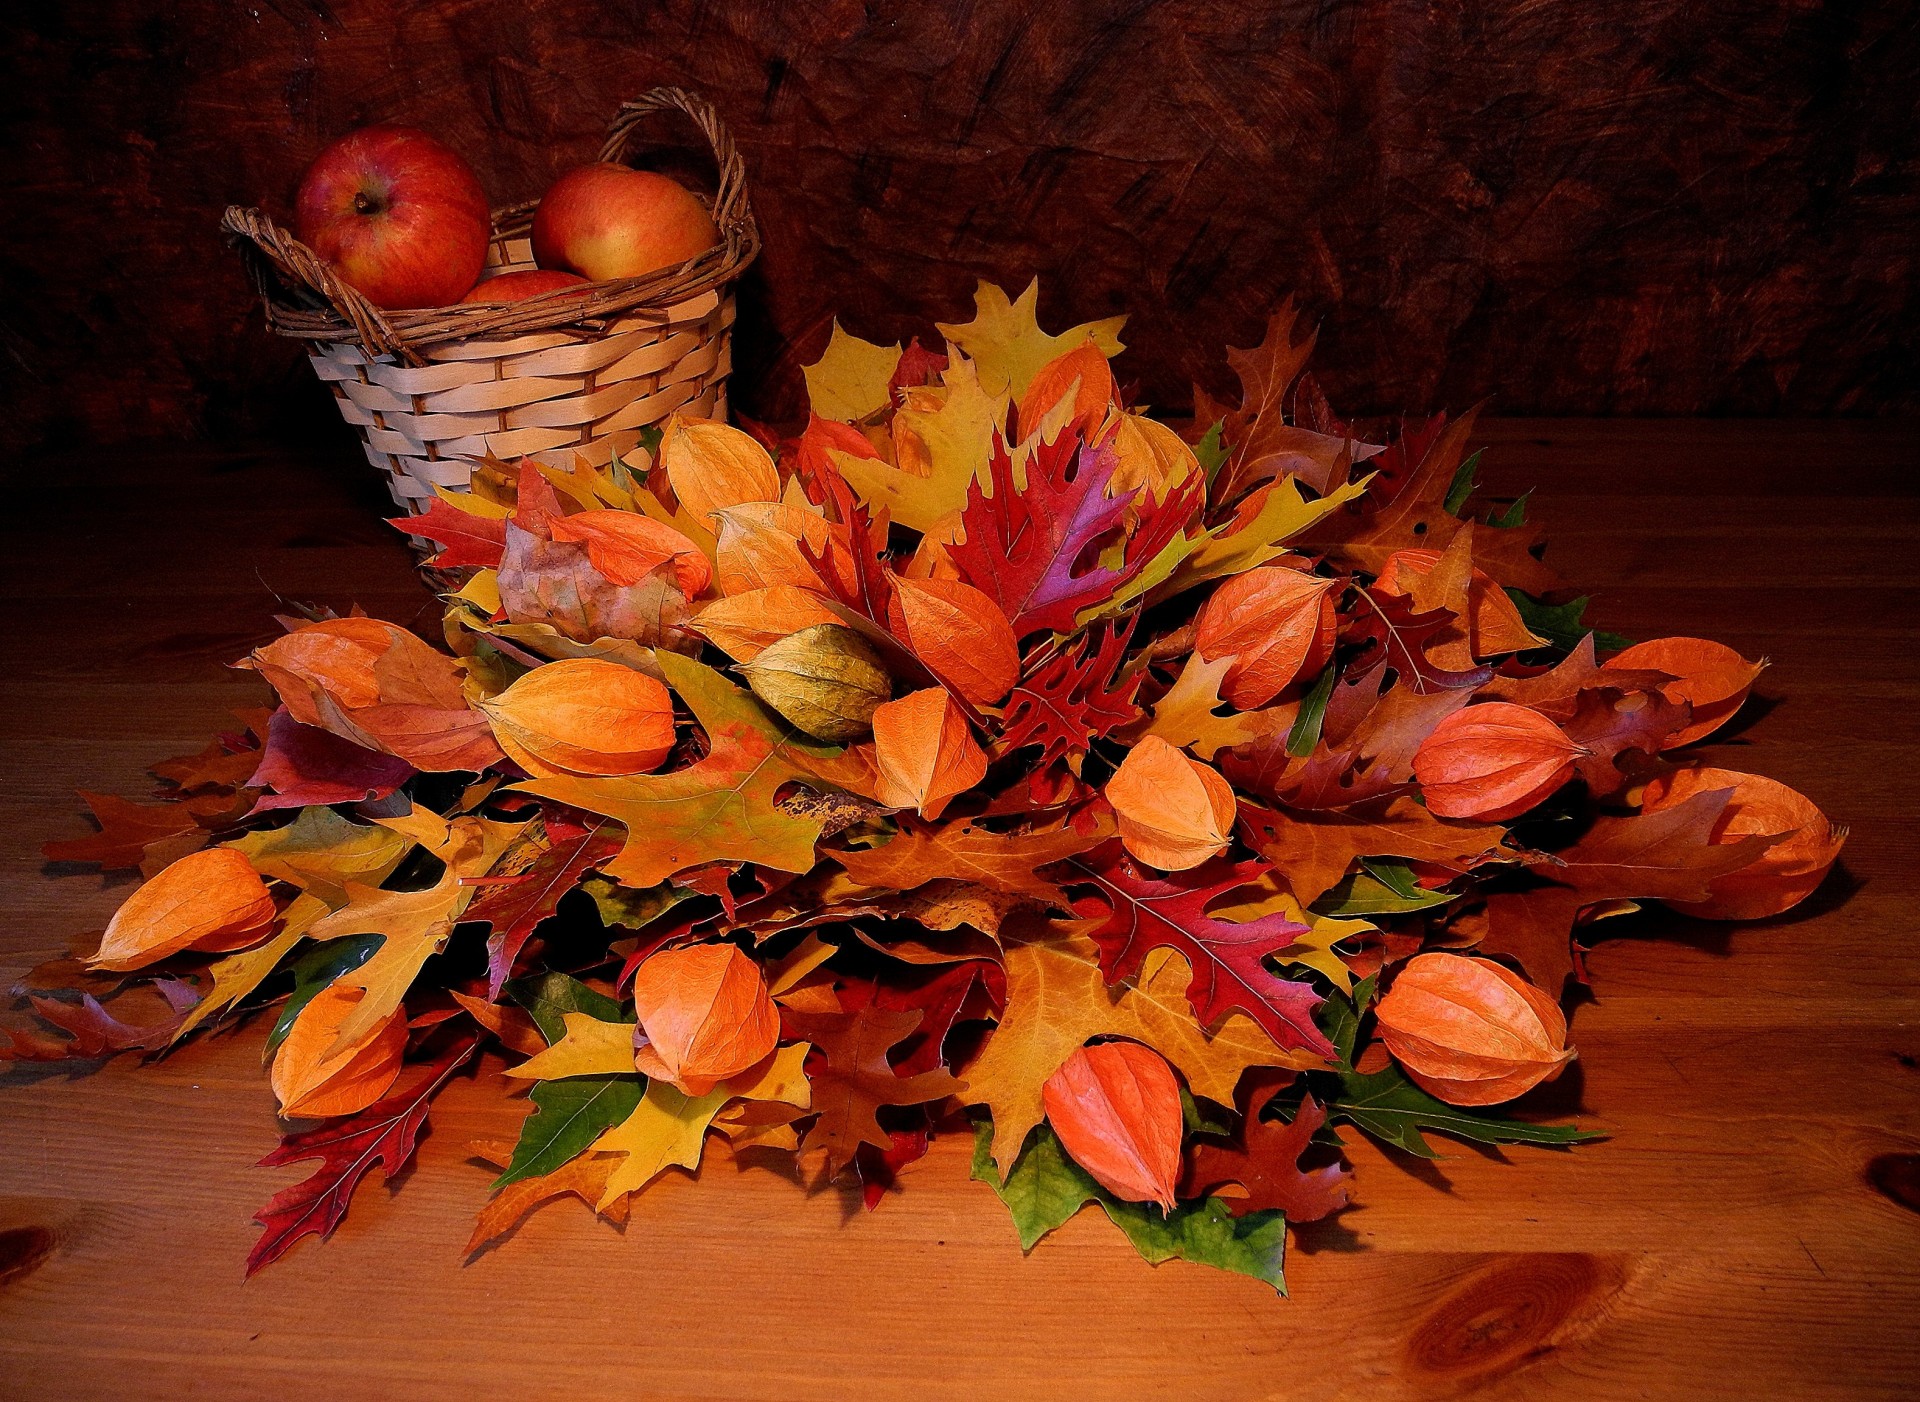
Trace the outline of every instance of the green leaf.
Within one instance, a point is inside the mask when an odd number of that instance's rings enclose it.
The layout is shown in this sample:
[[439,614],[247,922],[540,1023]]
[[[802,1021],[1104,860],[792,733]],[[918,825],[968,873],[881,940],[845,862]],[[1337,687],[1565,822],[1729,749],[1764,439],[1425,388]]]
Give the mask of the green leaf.
[[1336,678],[1336,668],[1329,665],[1304,698],[1286,742],[1285,751],[1289,756],[1300,758],[1310,757],[1320,741],[1325,714]]
[[1631,645],[1631,640],[1618,634],[1593,630],[1582,620],[1591,596],[1583,596],[1563,605],[1550,605],[1539,601],[1521,591],[1509,588],[1506,592],[1515,605],[1528,629],[1562,652],[1571,652],[1589,631],[1593,631],[1596,650],[1603,652],[1619,651]]
[[1040,1239],[1075,1215],[1086,1203],[1097,1202],[1143,1257],[1154,1264],[1176,1257],[1257,1278],[1284,1295],[1285,1218],[1279,1210],[1258,1211],[1236,1219],[1218,1197],[1180,1206],[1164,1217],[1157,1207],[1122,1201],[1111,1196],[1069,1158],[1055,1136],[1045,1124],[1038,1127],[1003,1185],[992,1160],[992,1118],[982,1115],[975,1118],[976,1142],[972,1176],[994,1188],[1011,1212],[1023,1250],[1030,1250]]
[[578,884],[594,902],[603,925],[638,931],[680,902],[690,899],[699,893],[664,882],[651,887],[639,888],[628,887],[599,873],[592,873]]
[[1533,1124],[1474,1112],[1442,1102],[1416,1086],[1394,1065],[1366,1075],[1350,1071],[1337,1074],[1338,1089],[1326,1101],[1331,1121],[1350,1123],[1374,1138],[1418,1157],[1432,1159],[1442,1157],[1424,1138],[1422,1131],[1435,1131],[1483,1144],[1515,1143],[1565,1145],[1605,1137],[1599,1132],[1581,1131],[1577,1125],[1559,1126]]
[[509,1165],[492,1186],[495,1191],[519,1180],[552,1172],[582,1152],[605,1132],[634,1114],[643,1092],[645,1078],[636,1074],[581,1077],[535,1083],[529,1096],[534,1108],[524,1122]]
[[1525,524],[1526,504],[1532,493],[1531,488],[1508,506],[1505,510],[1498,513],[1490,513],[1487,524],[1497,528],[1512,528]]
[[1361,1017],[1372,1001],[1377,987],[1377,975],[1369,975],[1354,986],[1351,999],[1334,995],[1326,998],[1316,1014],[1323,1031],[1338,1053],[1337,1066],[1344,1071],[1351,1069]]
[[1315,914],[1342,917],[1408,913],[1443,905],[1456,898],[1457,894],[1420,888],[1411,882],[1409,873],[1397,873],[1392,870],[1402,864],[1379,859],[1371,859],[1363,863],[1363,870],[1342,879],[1308,908]]
[[283,1007],[267,1039],[265,1054],[271,1056],[285,1038],[298,1014],[324,989],[340,975],[363,965],[382,944],[385,937],[377,932],[328,941],[315,946],[290,965],[295,980],[293,992]]
[[1206,475],[1207,485],[1211,488],[1220,469],[1229,456],[1229,451],[1222,442],[1224,420],[1216,419],[1199,441],[1193,446],[1193,450]]
[[1476,470],[1485,450],[1477,450],[1463,461],[1456,470],[1443,503],[1443,509],[1450,515],[1460,517],[1469,497],[1479,484],[1475,479]]
[[565,1036],[564,1014],[578,1011],[603,1022],[626,1022],[634,1020],[623,1015],[620,1004],[565,974],[550,972],[517,980],[505,984],[505,991],[528,1012],[550,1045],[557,1043]]

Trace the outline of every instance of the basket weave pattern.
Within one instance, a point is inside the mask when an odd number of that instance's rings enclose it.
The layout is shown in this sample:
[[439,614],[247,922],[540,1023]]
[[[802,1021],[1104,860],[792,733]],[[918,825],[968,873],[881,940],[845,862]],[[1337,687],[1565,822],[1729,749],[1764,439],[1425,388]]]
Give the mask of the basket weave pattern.
[[[506,303],[469,304],[383,313],[335,275],[331,266],[257,210],[230,208],[222,222],[244,253],[273,331],[308,342],[310,360],[404,511],[418,512],[438,490],[466,491],[479,461],[527,457],[566,467],[578,454],[598,466],[634,450],[641,430],[677,411],[724,418],[735,279],[759,252],[759,236],[746,192],[743,163],[717,114],[704,100],[678,89],[661,88],[621,107],[599,158],[620,161],[639,122],[662,109],[680,110],[698,124],[713,150],[721,179],[711,207],[721,242],[680,267]],[[495,210],[485,278],[534,266],[528,233],[534,204],[522,203]]]

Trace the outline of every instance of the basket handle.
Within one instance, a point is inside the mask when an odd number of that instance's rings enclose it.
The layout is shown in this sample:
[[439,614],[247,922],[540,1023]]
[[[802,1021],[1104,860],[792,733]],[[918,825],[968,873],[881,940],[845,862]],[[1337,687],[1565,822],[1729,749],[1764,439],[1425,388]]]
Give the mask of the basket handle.
[[677,87],[665,86],[653,89],[621,107],[610,127],[599,157],[601,161],[622,163],[637,126],[649,115],[667,109],[677,110],[692,120],[706,138],[714,157],[719,176],[712,217],[728,245],[758,244],[757,229],[747,191],[745,163],[719,113],[705,98]]
[[271,309],[274,270],[284,282],[311,290],[354,328],[370,355],[391,354],[413,366],[424,362],[372,302],[337,275],[329,263],[258,209],[230,205],[220,223],[243,252],[254,288]]

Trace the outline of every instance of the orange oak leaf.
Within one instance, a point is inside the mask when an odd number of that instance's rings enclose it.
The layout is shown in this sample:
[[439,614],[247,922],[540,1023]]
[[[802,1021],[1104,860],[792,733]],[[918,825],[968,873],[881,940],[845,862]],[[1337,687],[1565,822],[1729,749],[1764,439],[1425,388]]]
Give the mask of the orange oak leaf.
[[1306,905],[1318,900],[1360,857],[1402,857],[1460,872],[1501,856],[1507,831],[1499,825],[1443,819],[1404,796],[1343,809],[1307,812],[1275,811],[1243,803],[1240,815],[1251,846],[1276,868],[1296,898]]
[[1112,1042],[1077,1049],[1045,1081],[1042,1092],[1047,1118],[1068,1154],[1108,1191],[1125,1200],[1157,1203],[1164,1213],[1175,1209],[1184,1124],[1179,1085],[1165,1059],[1149,1048],[1135,1042]]
[[1352,1172],[1338,1161],[1311,1169],[1302,1169],[1298,1163],[1327,1119],[1327,1112],[1311,1094],[1303,1096],[1291,1123],[1263,1118],[1263,1111],[1292,1078],[1271,1075],[1259,1078],[1249,1077],[1239,1144],[1221,1144],[1200,1138],[1190,1150],[1180,1186],[1182,1197],[1206,1196],[1224,1185],[1237,1184],[1243,1189],[1242,1195],[1220,1198],[1235,1216],[1271,1209],[1282,1210],[1290,1224],[1320,1220],[1348,1205]]
[[820,1113],[802,1141],[802,1153],[824,1152],[828,1177],[834,1177],[852,1161],[860,1144],[887,1151],[892,1141],[877,1119],[878,1107],[923,1104],[961,1093],[966,1086],[941,1067],[900,1077],[889,1063],[888,1051],[915,1033],[923,1018],[921,1009],[887,1010],[869,1006],[852,1013],[810,1013],[787,1011],[786,1023],[794,1035],[813,1044],[819,1056],[808,1060],[813,1089],[812,1108]]
[[1602,670],[1649,669],[1669,674],[1673,679],[1659,688],[1669,700],[1691,705],[1691,716],[1686,726],[1667,738],[1668,749],[1692,743],[1720,728],[1737,713],[1767,661],[1749,662],[1733,649],[1709,639],[1671,637],[1634,644],[1607,660]]
[[[622,1162],[619,1153],[582,1153],[548,1174],[516,1180],[498,1191],[480,1211],[465,1250],[469,1258],[489,1244],[511,1233],[528,1214],[545,1202],[564,1196],[576,1196],[614,1226],[624,1226],[631,1212],[632,1196],[617,1196],[602,1209],[596,1207],[605,1195],[611,1173]],[[498,1168],[507,1168],[512,1156],[512,1142],[474,1144],[475,1154]]]
[[1065,904],[1057,883],[1037,874],[1037,870],[1088,850],[1111,836],[1111,827],[1095,823],[1043,832],[998,833],[952,821],[939,827],[904,824],[898,834],[878,847],[834,852],[833,856],[863,885],[910,891],[935,880],[954,879],[1006,894],[1026,896],[1051,904]]
[[41,854],[51,862],[96,863],[107,870],[139,867],[148,877],[157,874],[166,864],[204,846],[211,836],[195,815],[199,804],[185,803],[138,804],[117,797],[82,790],[80,796],[100,825],[99,831],[82,838],[45,842]]

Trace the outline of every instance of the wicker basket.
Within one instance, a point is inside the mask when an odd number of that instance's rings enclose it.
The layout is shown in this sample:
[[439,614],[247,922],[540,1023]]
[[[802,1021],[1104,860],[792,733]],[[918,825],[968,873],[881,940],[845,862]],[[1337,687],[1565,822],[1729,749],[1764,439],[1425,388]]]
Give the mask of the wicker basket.
[[[506,303],[477,303],[383,313],[335,275],[330,265],[256,209],[229,207],[222,223],[244,255],[273,331],[307,342],[315,371],[334,393],[343,417],[358,429],[369,461],[384,473],[395,501],[409,514],[422,511],[438,489],[466,490],[481,460],[530,458],[568,467],[578,454],[597,466],[633,451],[641,430],[677,411],[724,418],[735,280],[760,250],[759,236],[746,188],[743,162],[719,117],[705,100],[677,88],[658,88],[621,107],[599,159],[623,161],[634,129],[649,115],[670,108],[684,113],[702,129],[715,157],[720,179],[710,207],[721,236],[720,244],[680,267]],[[529,233],[535,201],[496,209],[485,277],[533,267]]]

